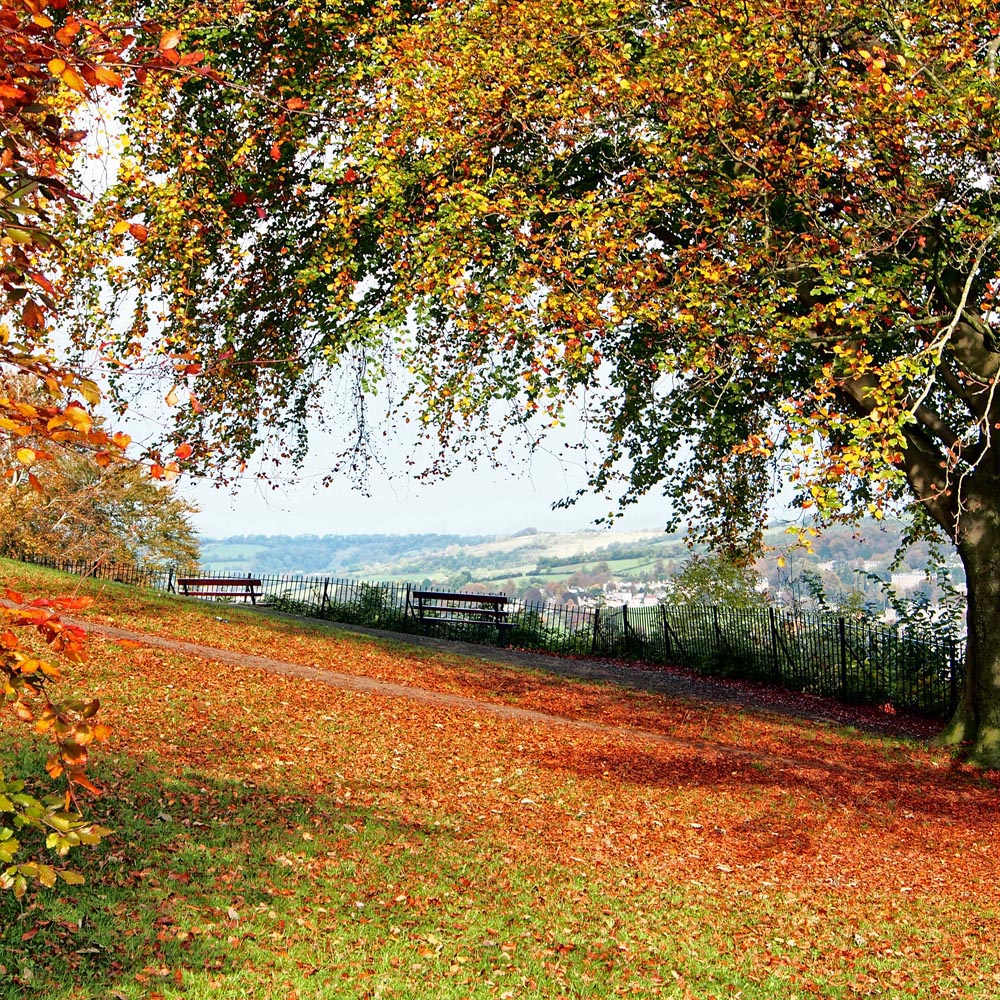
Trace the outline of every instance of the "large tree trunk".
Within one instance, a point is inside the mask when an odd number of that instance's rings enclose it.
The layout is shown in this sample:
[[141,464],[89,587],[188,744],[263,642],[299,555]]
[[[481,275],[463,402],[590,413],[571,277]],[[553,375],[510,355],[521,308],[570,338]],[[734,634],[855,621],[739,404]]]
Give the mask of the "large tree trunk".
[[987,768],[1000,768],[1000,510],[980,515],[964,524],[958,549],[966,571],[968,595],[967,619],[968,639],[965,681],[956,712],[938,742],[946,744],[971,744],[970,761]]

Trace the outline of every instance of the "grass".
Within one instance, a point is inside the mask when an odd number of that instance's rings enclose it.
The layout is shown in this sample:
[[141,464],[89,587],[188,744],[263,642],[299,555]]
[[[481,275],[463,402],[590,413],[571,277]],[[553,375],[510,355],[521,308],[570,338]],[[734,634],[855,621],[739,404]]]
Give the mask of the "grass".
[[[367,695],[148,647],[127,649],[95,637],[74,686],[100,695],[115,739],[97,755],[93,773],[106,792],[88,811],[116,832],[100,847],[71,857],[88,884],[42,892],[24,903],[0,896],[0,996],[72,1000],[183,998],[299,998],[826,997],[995,997],[1000,987],[995,961],[997,791],[993,783],[912,742],[864,738],[820,726],[624,692],[261,617],[197,604],[105,585],[93,616],[145,630],[458,693],[683,738],[658,744],[615,730],[591,731],[505,719],[477,710]],[[0,722],[0,747],[8,770],[37,776],[45,753],[6,715]],[[66,578],[3,563],[3,579],[30,593],[67,589]]]

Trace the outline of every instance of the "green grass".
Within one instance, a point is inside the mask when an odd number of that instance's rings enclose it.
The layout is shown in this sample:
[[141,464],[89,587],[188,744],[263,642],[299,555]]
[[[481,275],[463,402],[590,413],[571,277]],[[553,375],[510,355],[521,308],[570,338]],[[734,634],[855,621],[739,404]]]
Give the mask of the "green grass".
[[[669,732],[697,718],[704,749],[641,744],[623,737],[500,720],[482,713],[357,694],[156,650],[128,650],[94,639],[91,658],[73,685],[100,695],[116,738],[95,754],[94,778],[108,791],[87,810],[115,832],[101,846],[70,857],[88,883],[46,891],[20,902],[0,894],[0,999],[69,1000],[412,998],[775,998],[942,997],[993,1000],[997,996],[995,846],[997,791],[909,742],[854,738],[811,723],[778,722],[663,700],[659,707]],[[214,622],[219,609],[112,585],[85,585],[101,592],[99,612],[123,625],[176,628],[179,637],[198,637],[207,626],[221,645],[243,628],[270,629],[273,655],[332,629],[278,622],[232,609],[225,629]],[[40,775],[45,752],[6,716],[0,716],[0,754],[11,774]],[[335,655],[374,665],[409,656],[455,668],[458,658],[356,639],[329,644]],[[9,565],[0,568],[23,589],[68,589],[65,577]],[[735,733],[775,758],[740,760],[712,750]],[[535,705],[545,679],[526,685],[517,703]],[[560,697],[573,698],[573,683],[559,681]],[[647,696],[622,695],[639,712]]]
[[[142,768],[108,759],[103,776],[120,790],[108,819],[118,835],[87,860],[88,886],[43,897],[25,908],[1,898],[0,952],[6,970],[0,996],[76,1000],[107,997],[152,998],[391,997],[395,998],[684,996],[787,998],[800,969],[838,949],[849,956],[868,946],[864,969],[881,996],[931,995],[929,983],[912,995],[914,939],[934,944],[964,932],[965,917],[930,903],[871,922],[831,926],[829,915],[789,887],[729,893],[686,885],[642,886],[627,868],[612,868],[595,877],[576,866],[521,864],[503,844],[469,840],[452,817],[429,811],[405,822],[375,807],[355,808],[342,799],[236,782],[211,781],[196,773],[165,781],[148,760]],[[852,998],[858,991],[830,976],[813,995]],[[967,996],[989,996],[971,984]]]

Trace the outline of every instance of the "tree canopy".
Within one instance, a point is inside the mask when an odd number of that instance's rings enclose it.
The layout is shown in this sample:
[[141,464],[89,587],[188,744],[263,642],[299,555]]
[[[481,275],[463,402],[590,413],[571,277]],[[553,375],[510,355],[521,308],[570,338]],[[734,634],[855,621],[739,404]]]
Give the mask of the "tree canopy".
[[[968,572],[970,659],[965,696],[947,738],[974,741],[980,760],[1000,761],[1000,469],[992,439],[998,420],[997,284],[998,4],[936,0],[908,7],[858,0],[787,4],[545,0],[323,4],[297,0],[279,5],[201,4],[185,9],[183,28],[225,86],[201,79],[143,87],[126,106],[128,145],[71,266],[92,280],[77,287],[82,316],[105,310],[103,278],[132,318],[126,335],[106,331],[115,364],[134,378],[133,357],[165,359],[177,418],[175,444],[191,445],[194,461],[244,460],[270,438],[284,461],[306,447],[301,435],[331,362],[354,361],[356,403],[392,357],[411,375],[407,390],[446,467],[468,444],[489,449],[506,422],[538,434],[576,399],[602,449],[591,487],[621,486],[623,503],[656,488],[730,554],[754,547],[768,500],[783,477],[793,480],[801,507],[833,520],[905,505],[956,543]],[[127,250],[92,235],[118,231],[126,218],[150,236]],[[354,464],[364,436],[344,448]]]

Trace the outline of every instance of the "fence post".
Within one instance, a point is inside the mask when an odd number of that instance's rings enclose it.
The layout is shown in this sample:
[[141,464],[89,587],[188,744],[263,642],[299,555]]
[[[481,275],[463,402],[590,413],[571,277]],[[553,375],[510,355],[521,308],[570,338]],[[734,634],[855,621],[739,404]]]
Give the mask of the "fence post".
[[660,604],[662,627],[664,639],[665,653],[665,660],[669,660],[672,655],[670,629],[668,623],[666,605]]
[[719,616],[719,610],[718,606],[712,605],[712,612],[715,641],[715,651],[717,656],[721,653],[722,647],[722,637]]
[[592,642],[592,654],[596,655],[598,651],[599,638],[600,634],[600,619],[601,607],[594,607],[594,622]]
[[838,623],[840,654],[840,678],[841,696],[842,700],[847,701],[849,696],[848,687],[847,662],[846,622],[844,617],[839,617]]
[[624,647],[620,652],[627,654],[631,651],[630,626],[628,616],[628,604],[622,604],[622,620]]
[[773,660],[773,673],[775,680],[781,681],[781,666],[780,653],[775,612],[774,608],[769,606],[768,611],[770,629]]
[[329,585],[330,581],[329,577],[325,577],[323,583],[323,591],[320,606],[320,613],[321,615],[325,614],[329,600]]

